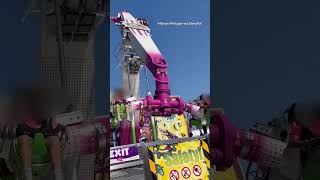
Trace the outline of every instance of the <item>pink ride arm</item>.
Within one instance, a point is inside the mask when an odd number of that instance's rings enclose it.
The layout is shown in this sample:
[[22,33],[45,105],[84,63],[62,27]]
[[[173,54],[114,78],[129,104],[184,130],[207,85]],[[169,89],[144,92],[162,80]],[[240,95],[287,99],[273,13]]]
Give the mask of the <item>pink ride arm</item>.
[[153,41],[150,34],[150,29],[146,26],[146,22],[142,20],[138,20],[133,17],[130,13],[126,11],[121,11],[117,17],[112,17],[111,20],[116,24],[120,26],[122,33],[126,30],[128,32],[124,38],[128,39],[131,45],[138,55],[144,60],[146,65],[155,78],[156,89],[154,98],[150,96],[147,97],[142,100],[144,106],[148,108],[148,111],[153,114],[160,115],[169,115],[175,113],[182,114],[186,107],[186,103],[179,97],[174,98],[170,97],[170,93],[169,82],[167,74],[167,65],[166,61],[161,53]]

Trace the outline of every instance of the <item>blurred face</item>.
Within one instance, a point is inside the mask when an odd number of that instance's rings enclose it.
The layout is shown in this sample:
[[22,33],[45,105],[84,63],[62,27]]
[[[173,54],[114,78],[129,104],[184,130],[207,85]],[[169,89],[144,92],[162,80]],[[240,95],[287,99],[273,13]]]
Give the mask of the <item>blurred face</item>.
[[117,90],[116,95],[116,99],[117,99],[120,100],[118,99],[123,100],[125,95],[125,94],[123,90],[122,89],[118,89],[120,90]]
[[28,105],[27,109],[27,113],[30,115],[34,116],[35,117],[41,117],[43,114],[44,110],[44,106],[41,105],[41,101],[39,99],[35,99],[35,101],[34,101]]
[[21,116],[28,117],[31,119],[47,119],[49,116],[64,112],[68,105],[72,104],[72,100],[64,90],[58,86],[54,84],[50,83],[44,83],[40,82],[40,83],[31,84],[22,89],[23,90],[18,94],[18,98],[21,98],[17,100],[18,104],[19,102],[20,112],[24,114]]
[[24,106],[21,110],[21,116],[22,120],[40,121],[41,117],[42,117],[41,108],[37,102],[35,101],[36,102],[29,103],[24,105]]
[[202,100],[201,101],[202,106],[206,106],[211,105],[211,101],[210,96],[203,96]]
[[27,94],[25,98],[24,96],[24,102],[22,105],[22,110],[23,116],[32,119],[38,119],[47,118],[47,108],[46,97],[44,93],[40,91],[36,90],[33,90]]

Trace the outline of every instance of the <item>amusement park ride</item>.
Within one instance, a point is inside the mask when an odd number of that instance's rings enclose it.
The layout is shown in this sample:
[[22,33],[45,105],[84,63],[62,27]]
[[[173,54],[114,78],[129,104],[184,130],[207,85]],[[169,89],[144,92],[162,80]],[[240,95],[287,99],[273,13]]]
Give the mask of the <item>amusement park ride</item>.
[[[208,135],[189,137],[185,114],[190,113],[196,118],[204,118],[204,113],[199,113],[202,108],[194,104],[184,102],[180,96],[170,96],[169,81],[167,71],[167,63],[151,38],[150,30],[145,19],[135,19],[129,12],[124,10],[119,13],[117,17],[111,17],[112,22],[120,27],[122,38],[122,64],[124,96],[111,102],[113,118],[119,121],[119,131],[112,134],[112,142],[115,147],[111,147],[111,171],[134,166],[139,165],[139,161],[132,163],[136,160],[143,159],[144,169],[144,175],[146,179],[200,179],[198,171],[188,174],[193,167],[199,167],[203,173],[201,178],[209,180],[209,173],[212,179],[216,179],[220,170],[222,179],[264,179],[295,179],[303,177],[307,179],[314,179],[319,176],[313,169],[316,165],[312,162],[306,163],[306,166],[302,166],[299,159],[301,151],[306,146],[313,150],[311,154],[317,157],[317,147],[319,147],[319,140],[320,124],[316,117],[310,118],[310,114],[316,114],[310,109],[296,108],[292,111],[287,111],[280,117],[267,124],[257,123],[247,132],[238,129],[231,124],[221,109],[207,110],[210,114],[207,120],[211,122],[210,127],[210,140],[208,141]],[[178,152],[186,150],[193,151],[188,143],[194,143],[199,142],[203,155],[209,154],[208,159],[204,158],[204,164],[197,162],[187,163],[178,158],[167,158],[167,152],[173,156]],[[139,77],[139,69],[144,66],[149,69],[155,80],[156,88],[154,95],[149,91],[146,97],[138,99]],[[237,158],[241,158],[250,162],[247,170],[246,177],[242,174]],[[305,139],[305,132],[297,134],[297,127],[308,132],[309,138]],[[233,175],[223,174],[233,166]],[[131,136],[133,141],[121,143],[121,138],[130,139]],[[256,164],[257,171],[251,171],[252,162]],[[121,175],[116,176],[111,172],[111,177],[120,179]],[[206,152],[208,142],[210,142],[210,151]],[[172,168],[166,168],[172,163],[176,165]],[[134,173],[129,177],[135,180]]]
[[[167,70],[167,62],[151,38],[150,29],[146,20],[134,18],[128,11],[122,11],[115,17],[111,17],[111,21],[120,28],[122,39],[122,66],[123,92],[118,92],[117,96],[110,101],[110,121],[107,116],[99,117],[94,117],[93,75],[94,71],[94,33],[99,21],[107,19],[107,2],[103,0],[65,0],[45,1],[29,0],[27,4],[26,16],[33,12],[40,13],[41,34],[40,65],[42,79],[59,81],[63,89],[67,90],[72,97],[73,108],[69,111],[56,115],[56,118],[65,128],[60,139],[62,146],[65,179],[90,180],[88,179],[103,180],[108,179],[109,167],[112,179],[157,179],[161,180],[198,179],[215,179],[218,173],[230,172],[229,176],[225,174],[219,177],[231,179],[246,179],[243,175],[237,158],[256,163],[257,169],[254,175],[256,180],[266,178],[273,179],[293,179],[299,177],[296,173],[303,172],[304,179],[308,179],[310,173],[314,177],[312,169],[315,165],[310,160],[301,168],[299,163],[290,162],[307,146],[314,156],[319,158],[318,141],[320,134],[320,121],[314,116],[307,116],[315,113],[300,107],[307,107],[294,104],[285,115],[267,124],[256,124],[247,132],[238,129],[231,124],[222,110],[209,108],[210,104],[209,100],[200,99],[201,103],[206,102],[206,106],[199,104],[185,102],[181,97],[171,95]],[[11,127],[5,126],[0,134],[0,160],[5,159],[11,166],[3,178],[3,161],[0,162],[0,178],[7,180],[22,179],[15,136]],[[47,151],[43,144],[43,137],[40,133],[34,140],[32,151],[39,153],[32,155],[32,163],[33,179],[47,179],[50,171]],[[149,70],[154,77],[156,90],[153,95],[149,87],[146,97],[139,98],[140,71],[144,66],[146,75]],[[188,114],[194,119],[200,119],[200,126],[205,125],[204,121],[210,121],[210,133],[205,131],[199,136],[191,136]],[[106,149],[109,145],[109,137],[111,133],[110,154]],[[290,173],[287,168],[296,172]],[[306,130],[309,138],[305,138]]]
[[[130,167],[144,164],[144,169],[149,169],[151,174],[146,171],[142,173],[142,177],[137,176],[136,179],[143,178],[143,173],[146,179],[156,178],[163,179],[168,179],[170,175],[170,171],[178,171],[180,164],[170,169],[165,168],[162,156],[167,152],[175,154],[179,151],[187,150],[177,142],[183,140],[185,144],[191,143],[194,149],[196,147],[208,146],[204,137],[189,138],[187,141],[184,139],[189,137],[189,126],[184,114],[197,112],[201,107],[191,103],[186,103],[180,96],[171,96],[167,71],[167,62],[151,38],[150,29],[146,20],[134,18],[129,12],[124,10],[119,13],[117,17],[110,17],[113,23],[119,26],[122,38],[121,48],[122,52],[121,65],[122,63],[122,81],[123,85],[121,93],[116,92],[116,96],[111,103],[111,121],[114,126],[113,129],[111,142],[115,147],[111,147],[111,178],[120,178],[119,174],[113,171]],[[145,98],[139,98],[140,71],[144,67],[148,87],[148,91]],[[192,164],[204,169],[200,178],[208,179],[210,163],[208,155],[202,161]],[[147,76],[148,70],[152,74],[155,81],[155,91],[154,95],[152,94]],[[157,157],[149,156],[148,151],[152,154],[157,154]],[[201,148],[201,154],[208,154],[208,148],[206,153]]]

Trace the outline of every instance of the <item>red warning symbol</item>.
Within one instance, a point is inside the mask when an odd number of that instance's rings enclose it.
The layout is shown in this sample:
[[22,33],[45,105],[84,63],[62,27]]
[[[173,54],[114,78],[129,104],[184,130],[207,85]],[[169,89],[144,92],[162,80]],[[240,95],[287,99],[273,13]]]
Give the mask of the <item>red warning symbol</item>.
[[191,176],[191,172],[189,168],[188,167],[184,167],[181,171],[182,176],[186,179],[187,179]]
[[200,176],[202,172],[202,171],[200,167],[201,166],[195,165],[193,168],[193,172],[195,176]]
[[172,170],[169,174],[170,180],[179,180],[179,172],[175,170]]

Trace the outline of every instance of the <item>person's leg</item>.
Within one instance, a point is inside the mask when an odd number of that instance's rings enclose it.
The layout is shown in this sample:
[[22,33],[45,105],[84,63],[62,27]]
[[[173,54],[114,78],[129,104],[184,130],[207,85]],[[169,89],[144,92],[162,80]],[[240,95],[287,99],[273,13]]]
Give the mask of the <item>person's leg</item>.
[[56,136],[50,136],[46,138],[46,145],[48,149],[52,166],[53,167],[54,175],[55,180],[61,180],[63,179],[62,170],[62,155],[60,142],[58,137]]
[[32,148],[31,150],[32,140],[33,142],[32,138],[27,135],[22,135],[18,137],[19,147],[19,153],[22,165],[23,172],[24,178],[26,180],[32,180],[32,171],[31,167],[32,163]]
[[202,125],[202,128],[205,136],[207,133],[207,126],[206,125]]

